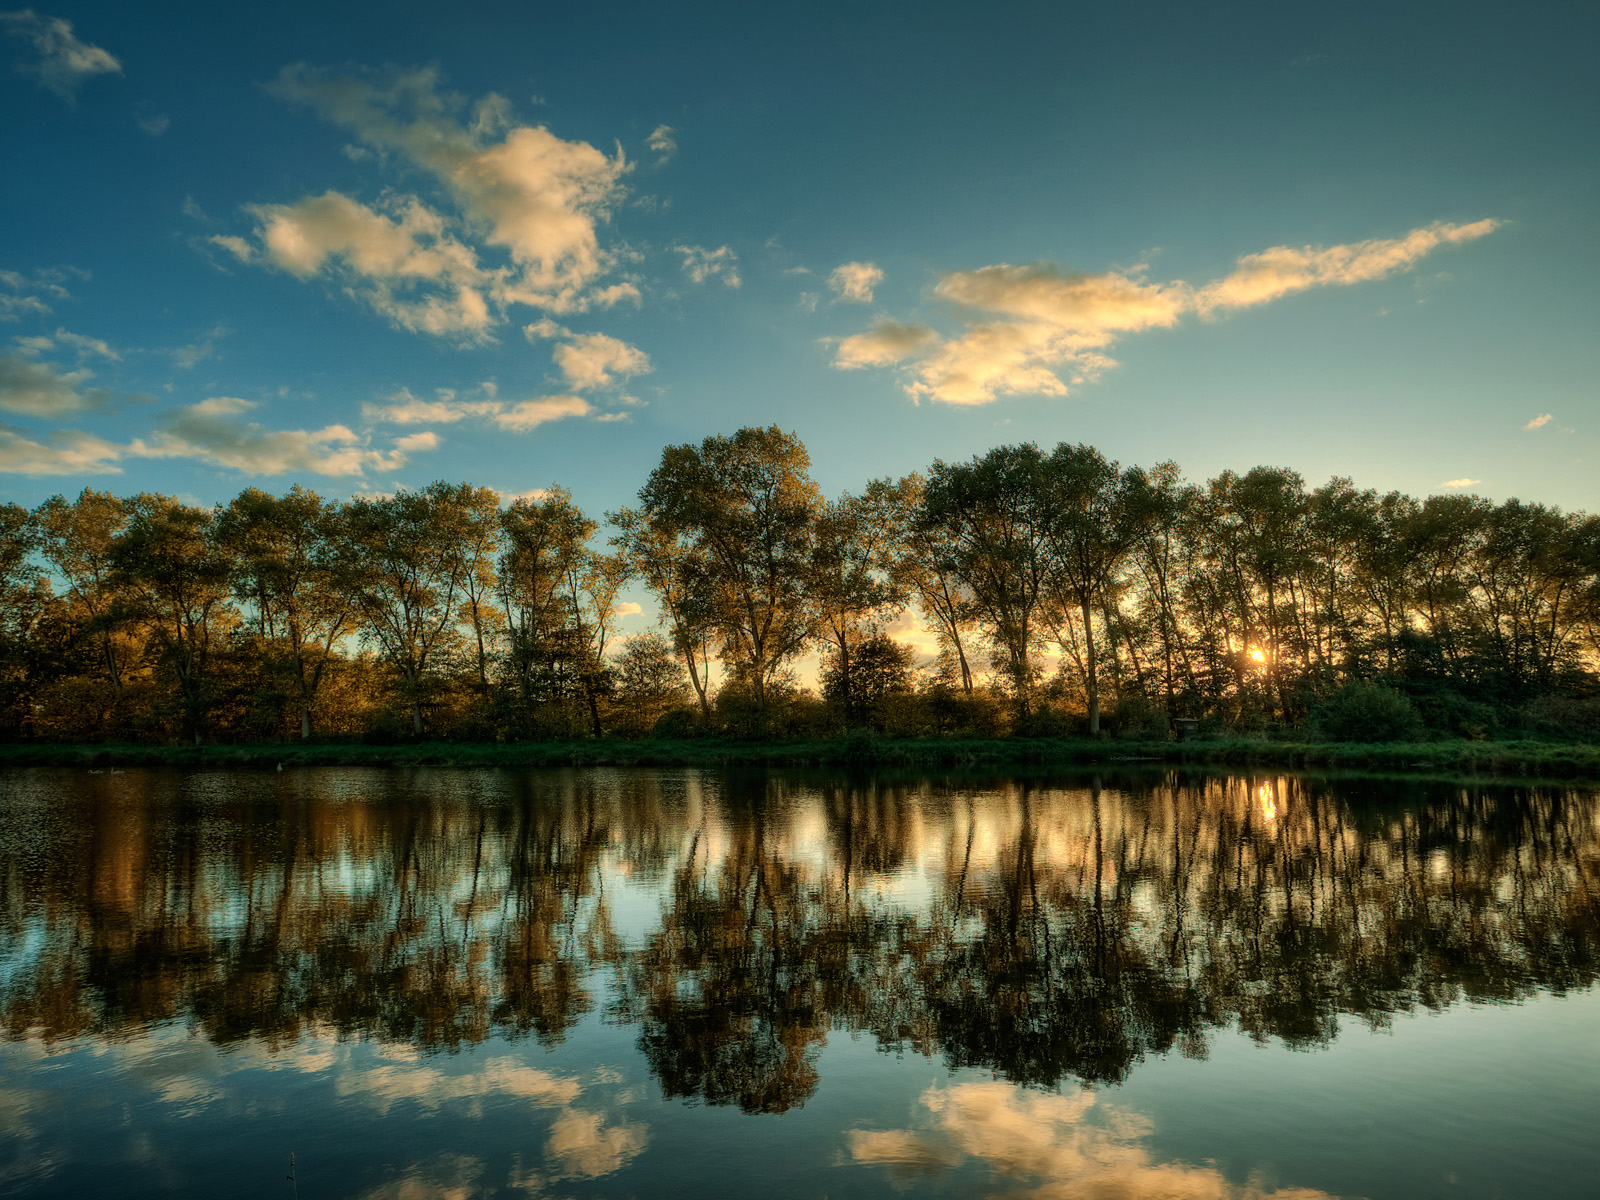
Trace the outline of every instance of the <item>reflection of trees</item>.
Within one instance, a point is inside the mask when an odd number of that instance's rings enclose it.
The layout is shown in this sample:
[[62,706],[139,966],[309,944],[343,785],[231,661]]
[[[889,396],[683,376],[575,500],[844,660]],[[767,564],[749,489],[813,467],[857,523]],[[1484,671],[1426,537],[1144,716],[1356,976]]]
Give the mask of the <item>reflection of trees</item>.
[[595,971],[609,975],[612,1018],[638,1025],[640,1046],[667,1094],[768,1112],[801,1105],[817,1085],[816,1056],[828,1031],[841,1028],[1027,1083],[1120,1080],[1147,1054],[1204,1052],[1210,1030],[1229,1026],[1302,1046],[1329,1042],[1345,1015],[1378,1025],[1399,1011],[1591,986],[1600,972],[1600,830],[1594,799],[1560,791],[1397,785],[1369,796],[1290,779],[1212,779],[1066,789],[1019,783],[981,789],[744,778],[714,782],[649,773],[496,774],[343,772],[232,776],[129,774],[114,779],[44,772],[14,775],[0,837],[0,1001],[10,1034],[107,1035],[181,1017],[218,1043],[291,1041],[306,1027],[452,1049],[500,1034],[554,1042],[595,1005]]

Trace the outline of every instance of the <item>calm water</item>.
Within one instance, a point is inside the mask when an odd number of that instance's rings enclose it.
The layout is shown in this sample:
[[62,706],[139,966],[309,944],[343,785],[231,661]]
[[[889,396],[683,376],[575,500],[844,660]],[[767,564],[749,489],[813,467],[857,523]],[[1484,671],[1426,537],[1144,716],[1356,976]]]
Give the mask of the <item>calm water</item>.
[[1015,1196],[1080,1200],[1368,1197],[1596,1197],[1600,1171],[1600,796],[1563,789],[1317,783],[1278,777],[848,779],[837,776],[640,771],[328,770],[263,774],[13,771],[0,779],[0,1194],[26,1196],[362,1197]]

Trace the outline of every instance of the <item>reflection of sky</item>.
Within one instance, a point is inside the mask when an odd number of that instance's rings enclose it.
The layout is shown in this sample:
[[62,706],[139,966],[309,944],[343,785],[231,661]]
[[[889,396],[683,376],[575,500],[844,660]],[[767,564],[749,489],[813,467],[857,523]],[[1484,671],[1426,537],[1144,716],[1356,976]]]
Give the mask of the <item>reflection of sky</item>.
[[[337,1115],[339,1124],[412,1126],[421,1119],[443,1130],[492,1118],[518,1129],[517,1185],[537,1189],[553,1181],[598,1178],[625,1168],[650,1145],[648,1124],[626,1118],[626,1109],[641,1097],[617,1070],[595,1066],[581,1073],[532,1065],[539,1052],[494,1043],[480,1056],[421,1056],[409,1045],[350,1041],[329,1031],[306,1033],[293,1043],[271,1046],[255,1041],[221,1050],[174,1023],[149,1028],[133,1040],[49,1045],[32,1037],[0,1045],[0,1184],[43,1178],[84,1148],[71,1130],[77,1124],[94,1128],[99,1156],[138,1162],[150,1159],[157,1141],[169,1148],[159,1156],[170,1171],[176,1167],[171,1148],[245,1120],[287,1125],[300,1110]],[[461,1185],[472,1195],[483,1181],[483,1162],[446,1154],[415,1163],[407,1176],[367,1193],[374,1196],[435,1196]],[[92,1093],[111,1103],[74,1111],[72,1094]]]

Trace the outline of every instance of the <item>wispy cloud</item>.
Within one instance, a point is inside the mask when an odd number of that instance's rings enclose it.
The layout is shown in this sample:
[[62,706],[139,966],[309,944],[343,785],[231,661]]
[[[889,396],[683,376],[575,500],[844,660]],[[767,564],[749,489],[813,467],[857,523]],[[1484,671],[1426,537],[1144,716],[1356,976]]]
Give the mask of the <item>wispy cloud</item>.
[[169,351],[175,366],[182,370],[191,370],[201,362],[214,357],[216,353],[216,342],[228,335],[229,330],[221,325],[211,330],[198,341]]
[[45,270],[36,272],[30,276],[15,271],[0,269],[0,321],[15,321],[25,316],[40,316],[52,314],[53,309],[50,302],[70,299],[70,293],[63,284],[68,272],[60,270]]
[[884,279],[884,272],[871,262],[847,262],[834,269],[830,274],[828,282],[830,287],[841,301],[860,303],[869,303],[873,300],[875,287]]
[[1453,489],[1460,489],[1480,484],[1483,480],[1472,478],[1463,477],[1453,480],[1445,481],[1438,486]]
[[494,424],[502,428],[517,432],[527,432],[541,425],[569,417],[583,417],[594,411],[590,403],[579,396],[570,396],[541,397],[506,406],[491,418]]
[[[216,397],[170,412],[154,434],[133,441],[125,452],[132,457],[190,459],[252,475],[275,476],[298,471],[330,476],[361,476],[368,470],[393,471],[409,461],[405,449],[380,450],[371,448],[365,439],[344,425],[330,425],[317,430],[274,430],[243,418],[257,406],[251,401],[229,397]],[[412,438],[407,449],[425,449],[437,444]]]
[[390,450],[371,447],[370,440],[339,424],[312,430],[271,429],[247,418],[256,404],[239,398],[216,397],[164,413],[153,432],[122,445],[85,432],[66,430],[36,436],[0,427],[0,473],[43,475],[119,473],[128,459],[187,459],[253,476],[277,476],[292,472],[356,478],[370,471],[393,471],[409,462],[408,454],[438,446],[437,435],[423,433],[397,439]]
[[1523,427],[1523,431],[1532,431],[1542,428],[1548,424],[1553,420],[1553,414],[1546,413],[1535,417],[1527,422]]
[[658,155],[657,166],[663,165],[674,156],[678,148],[673,127],[661,123],[654,129],[646,140],[647,147]]
[[125,452],[124,448],[97,436],[80,431],[57,431],[39,436],[0,426],[0,474],[16,474],[34,476],[120,473],[118,462]]
[[104,404],[110,395],[103,390],[83,386],[95,377],[93,372],[83,367],[65,371],[50,363],[33,360],[28,353],[33,347],[25,346],[21,351],[0,353],[0,411],[35,417],[56,417],[84,411]]
[[459,399],[451,391],[440,392],[435,400],[420,399],[406,389],[402,389],[382,404],[363,405],[363,416],[368,422],[403,425],[453,424],[469,419],[482,421],[513,432],[526,432],[548,423],[570,417],[584,417],[596,412],[590,402],[577,395],[540,396],[517,402],[509,402],[496,396],[479,399]]
[[964,405],[988,404],[1005,394],[1066,395],[1072,387],[1091,381],[1116,364],[1107,352],[1121,337],[1151,329],[1170,328],[1191,313],[1207,318],[1278,299],[1313,287],[1342,286],[1378,279],[1410,268],[1434,249],[1482,238],[1499,226],[1497,221],[1485,220],[1463,225],[1435,224],[1393,239],[1375,239],[1330,247],[1277,247],[1240,258],[1230,274],[1197,288],[1180,280],[1164,283],[1147,280],[1144,268],[1096,273],[1069,272],[1050,264],[1003,264],[945,275],[934,287],[934,297],[966,313],[963,329],[946,339],[925,326],[882,321],[866,332],[840,340],[833,364],[842,369],[909,363],[903,387],[911,397]]
[[75,102],[77,90],[83,82],[97,75],[122,72],[121,64],[112,54],[100,47],[83,42],[74,34],[72,23],[64,19],[36,14],[31,8],[0,13],[0,27],[13,36],[31,44],[32,56],[15,64],[19,74],[36,79],[40,87],[50,91],[68,103]]
[[712,249],[691,245],[676,245],[673,250],[682,256],[682,269],[693,283],[700,284],[719,277],[726,286],[739,288],[742,282],[738,269],[738,259],[736,253],[727,245]]

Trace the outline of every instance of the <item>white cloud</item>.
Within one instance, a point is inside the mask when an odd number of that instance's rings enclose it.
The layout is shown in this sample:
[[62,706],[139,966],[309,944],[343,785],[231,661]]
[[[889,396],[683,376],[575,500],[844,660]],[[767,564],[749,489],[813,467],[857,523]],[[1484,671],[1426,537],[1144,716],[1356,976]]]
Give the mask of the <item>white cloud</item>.
[[139,119],[138,124],[141,131],[153,138],[157,138],[161,136],[169,129],[171,121],[170,116],[166,114],[156,114]]
[[428,424],[449,424],[473,417],[489,417],[502,410],[504,406],[496,400],[472,401],[457,400],[453,392],[441,391],[435,400],[424,400],[413,395],[408,389],[403,388],[388,398],[388,403],[380,405],[363,404],[363,419],[375,423],[382,422],[401,425]]
[[644,353],[626,342],[598,333],[577,335],[554,350],[552,357],[572,389],[580,391],[606,387],[622,380],[651,370],[650,361]]
[[1276,247],[1240,258],[1231,274],[1200,289],[1195,298],[1195,308],[1207,315],[1220,308],[1251,306],[1316,286],[1351,284],[1379,279],[1409,268],[1434,249],[1483,237],[1497,229],[1502,222],[1487,219],[1463,225],[1440,223],[1413,230],[1401,238],[1368,240],[1330,247]]
[[1462,477],[1457,479],[1443,482],[1439,486],[1446,488],[1458,489],[1476,485],[1482,482],[1480,479]]
[[741,286],[742,281],[738,271],[738,256],[727,244],[712,250],[701,246],[677,245],[672,249],[683,257],[682,269],[693,283],[702,284],[713,278],[720,278],[727,286],[737,288]]
[[905,325],[881,319],[868,332],[849,336],[839,341],[834,366],[844,369],[890,366],[918,353],[939,341],[933,330],[921,325]]
[[125,450],[129,456],[147,458],[187,458],[253,475],[277,475],[301,471],[330,476],[361,476],[367,470],[392,471],[409,461],[403,450],[381,451],[367,447],[365,440],[344,425],[330,425],[318,430],[272,430],[240,417],[257,407],[250,401],[228,397],[215,397],[169,413],[161,428],[147,438],[135,439]]
[[34,361],[21,352],[0,353],[0,410],[35,417],[47,417],[77,412],[102,404],[108,397],[102,389],[85,389],[82,385],[95,376],[84,368],[63,372],[52,364]]
[[548,318],[524,327],[523,333],[529,341],[558,340],[562,343],[552,351],[552,358],[572,390],[579,391],[610,387],[636,375],[649,373],[652,369],[648,356],[634,346],[615,338],[599,333],[577,334]]
[[491,418],[494,424],[502,428],[518,432],[526,432],[546,423],[574,416],[584,416],[593,411],[591,405],[579,396],[550,396],[525,401],[507,406]]
[[504,98],[490,94],[464,115],[462,98],[439,91],[437,71],[425,69],[393,74],[381,81],[327,74],[302,65],[285,67],[271,88],[280,96],[309,106],[380,154],[395,153],[431,174],[446,188],[458,207],[463,228],[480,233],[486,245],[505,251],[510,265],[494,270],[490,298],[500,305],[519,303],[556,312],[579,311],[637,296],[637,287],[596,288],[597,281],[615,266],[615,257],[600,247],[598,229],[622,195],[621,178],[630,167],[620,151],[612,158],[585,142],[562,140],[543,126],[517,125]]
[[1522,427],[1524,431],[1531,431],[1539,429],[1550,423],[1553,419],[1553,415],[1549,413],[1545,413],[1535,417],[1529,421]]
[[675,129],[662,123],[654,129],[646,140],[647,147],[658,154],[657,165],[663,165],[674,156],[678,148],[675,138]]
[[126,449],[96,436],[79,431],[59,431],[44,435],[32,436],[0,427],[0,474],[45,475],[62,475],[120,473],[122,468],[116,464]]
[[207,239],[211,243],[225,249],[235,256],[240,262],[249,263],[256,260],[255,250],[247,239],[234,235],[214,235]]
[[875,287],[884,279],[884,272],[874,264],[867,262],[848,262],[834,269],[829,276],[829,285],[841,301],[869,303],[873,300]]
[[331,276],[345,281],[346,290],[400,327],[415,331],[479,341],[487,336],[492,320],[484,292],[494,280],[479,267],[473,249],[448,235],[443,218],[413,198],[396,202],[396,216],[385,215],[332,190],[320,196],[306,197],[292,205],[257,205],[247,209],[255,218],[259,250],[240,239],[221,236],[210,239],[246,262],[259,258],[304,280],[327,270]]
[[422,431],[394,439],[393,444],[396,450],[406,453],[423,450],[431,450],[437,448],[441,440],[435,432],[429,431]]
[[620,602],[613,605],[613,612],[618,618],[641,614],[643,610],[642,606],[635,602]]
[[64,19],[37,15],[30,9],[0,13],[0,26],[13,36],[31,43],[37,59],[17,63],[17,72],[36,79],[41,87],[52,92],[70,104],[75,101],[77,88],[86,80],[100,74],[122,73],[121,63],[103,48],[79,40],[74,33],[72,23]]
[[965,327],[946,340],[925,327],[884,322],[838,343],[833,365],[842,369],[909,363],[904,387],[908,395],[955,404],[987,404],[1004,394],[1021,393],[1062,396],[1117,364],[1106,352],[1120,337],[1150,329],[1173,327],[1189,312],[1209,317],[1225,310],[1252,306],[1316,286],[1348,285],[1380,278],[1410,268],[1431,250],[1484,237],[1500,225],[1493,219],[1463,225],[1435,224],[1394,239],[1376,239],[1330,247],[1278,247],[1240,258],[1229,275],[1197,289],[1181,281],[1158,283],[1143,278],[1143,267],[1130,272],[1072,273],[1048,264],[998,265],[945,275],[934,288],[934,296],[967,312]]
[[513,403],[495,397],[479,400],[460,400],[451,392],[441,392],[436,400],[419,399],[406,389],[401,389],[384,404],[363,405],[363,418],[370,422],[404,425],[429,424],[451,424],[470,418],[485,420],[500,428],[524,433],[543,424],[568,417],[589,415],[594,411],[589,402],[575,395],[544,396]]

